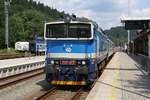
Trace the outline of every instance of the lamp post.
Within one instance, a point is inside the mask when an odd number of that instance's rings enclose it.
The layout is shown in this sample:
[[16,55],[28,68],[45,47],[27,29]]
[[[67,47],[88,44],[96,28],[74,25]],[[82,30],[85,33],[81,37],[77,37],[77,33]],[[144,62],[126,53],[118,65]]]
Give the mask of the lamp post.
[[4,0],[4,5],[5,19],[5,44],[8,50],[9,48],[9,18],[8,20],[9,16],[8,8],[10,5],[11,0]]

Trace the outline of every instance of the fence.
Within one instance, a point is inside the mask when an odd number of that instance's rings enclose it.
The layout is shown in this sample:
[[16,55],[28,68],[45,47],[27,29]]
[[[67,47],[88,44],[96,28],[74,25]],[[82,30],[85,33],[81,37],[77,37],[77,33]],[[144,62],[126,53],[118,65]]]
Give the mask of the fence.
[[[141,68],[147,72],[149,75],[150,73],[150,57],[140,54],[136,54],[138,55],[134,55],[134,59],[140,64]],[[132,57],[133,57],[133,56],[132,55]]]
[[138,55],[138,61],[140,65],[141,65],[144,70],[150,74],[150,57],[139,54]]

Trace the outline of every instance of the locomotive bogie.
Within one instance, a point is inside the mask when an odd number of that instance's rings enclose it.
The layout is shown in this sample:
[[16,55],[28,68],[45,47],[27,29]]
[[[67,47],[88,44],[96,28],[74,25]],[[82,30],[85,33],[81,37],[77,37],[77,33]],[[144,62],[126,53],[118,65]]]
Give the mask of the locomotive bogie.
[[[90,60],[67,60],[69,61],[65,60],[61,61],[55,60],[51,60],[55,62],[52,64],[48,64],[46,68],[45,66],[45,73],[48,75],[47,80],[48,81],[52,84],[56,83],[59,84],[60,82],[61,86],[64,80],[65,81],[67,82],[64,82],[64,85],[68,84],[66,83],[71,81],[73,82],[77,82],[81,83],[81,84],[76,84],[78,85],[84,85],[86,84],[85,83],[89,83],[90,81],[94,81],[96,78],[96,76],[94,76],[94,72],[95,73],[97,69],[95,69],[95,63],[91,63]],[[72,85],[74,84],[69,84]],[[61,81],[62,79],[63,81]],[[84,83],[84,84],[82,84],[82,83]],[[85,63],[82,63],[83,62]]]

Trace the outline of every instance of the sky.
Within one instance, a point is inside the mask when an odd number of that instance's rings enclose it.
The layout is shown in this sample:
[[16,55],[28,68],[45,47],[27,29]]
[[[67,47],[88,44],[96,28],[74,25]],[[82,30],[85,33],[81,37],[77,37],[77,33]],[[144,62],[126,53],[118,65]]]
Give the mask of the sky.
[[35,0],[35,1],[43,3],[48,6],[56,9],[60,11],[65,11],[65,12],[70,14],[74,13],[78,17],[86,17],[95,21],[104,29],[109,29],[112,27],[118,26],[122,25],[120,21],[120,19],[128,16],[131,17],[150,17],[150,1],[148,0]]

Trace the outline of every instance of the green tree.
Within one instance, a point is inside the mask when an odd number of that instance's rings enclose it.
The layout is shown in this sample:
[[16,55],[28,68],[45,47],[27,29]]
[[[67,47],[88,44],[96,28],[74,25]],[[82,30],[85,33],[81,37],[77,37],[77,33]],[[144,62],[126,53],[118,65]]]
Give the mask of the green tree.
[[[105,32],[112,41],[118,46],[123,46],[125,42],[126,44],[127,40],[127,34],[128,36],[127,30],[126,30],[121,26],[116,26],[118,27],[114,27],[109,30],[105,30]],[[136,35],[136,32],[135,31],[131,31],[131,39],[134,39]]]
[[[53,9],[39,2],[38,3],[32,0],[12,0],[9,10],[9,38],[10,46],[13,47],[16,41],[33,41],[35,40],[35,36],[43,36],[44,21],[52,21],[60,19],[60,16],[65,13],[64,12],[60,12],[55,9]],[[5,29],[4,25],[5,21],[4,10],[4,0],[0,0],[0,48],[3,48],[5,44]]]

